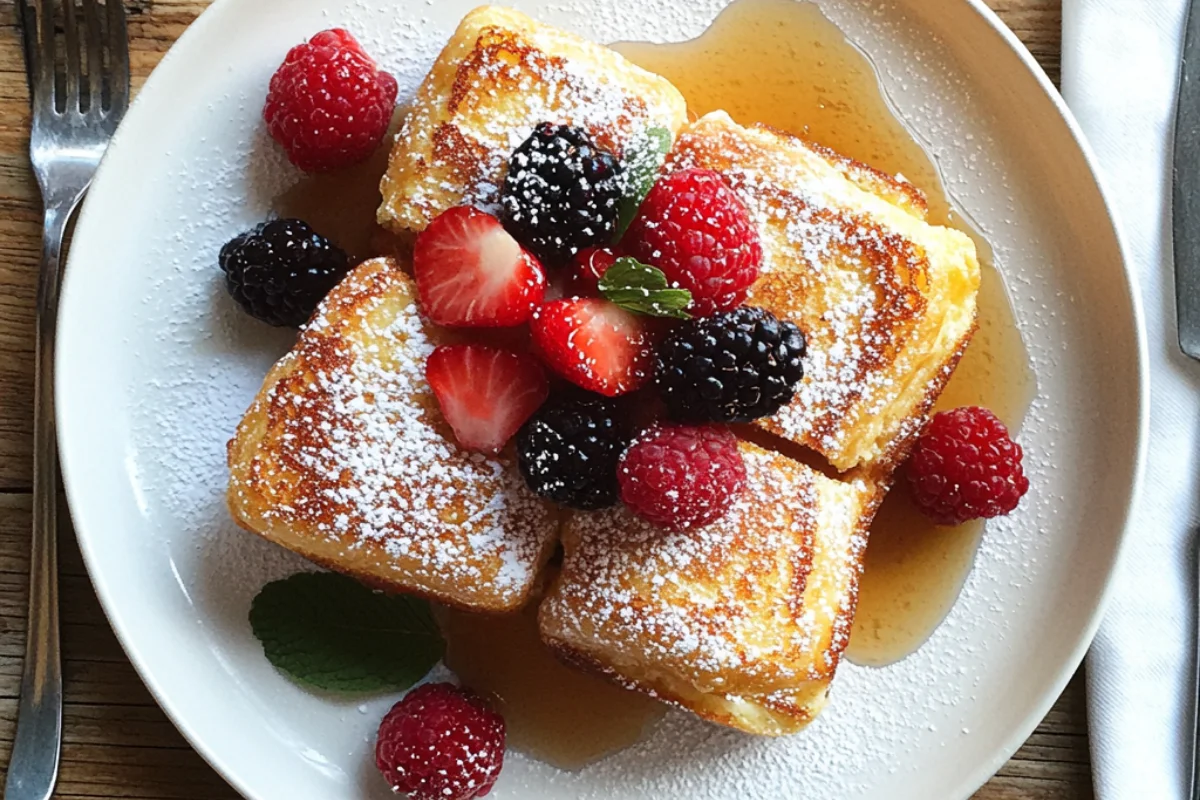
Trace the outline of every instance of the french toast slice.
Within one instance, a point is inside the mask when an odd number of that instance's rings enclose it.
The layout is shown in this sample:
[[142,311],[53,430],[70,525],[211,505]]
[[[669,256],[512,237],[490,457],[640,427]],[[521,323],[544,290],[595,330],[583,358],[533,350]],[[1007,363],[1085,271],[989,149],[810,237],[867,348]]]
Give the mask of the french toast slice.
[[980,276],[975,245],[963,232],[925,222],[925,198],[911,185],[802,139],[761,126],[741,127],[724,112],[712,112],[681,131],[668,162],[668,170],[701,166],[721,173],[745,203],[759,231],[764,249],[763,271],[747,300],[799,325],[809,344],[804,377],[793,404],[758,424],[770,432],[819,452],[841,471],[863,464],[884,465],[901,462],[973,333]]
[[464,609],[495,612],[513,610],[525,604],[558,536],[558,512],[527,490],[510,457],[487,457],[459,449],[424,377],[425,359],[445,334],[422,320],[416,307],[414,283],[392,259],[377,259],[360,265],[328,295],[289,353],[273,367],[227,449],[231,475],[226,498],[234,519],[242,526],[321,565],[352,576],[378,588],[420,594]]
[[539,623],[544,642],[565,661],[689,709],[703,717],[756,733],[786,733],[800,728],[819,711],[849,635],[869,522],[887,484],[864,474],[834,480],[798,462],[742,442],[748,478],[744,494],[725,518],[699,529],[675,533],[654,527],[623,508],[566,517],[562,534],[564,558],[561,570],[539,609]]
[[655,126],[674,133],[687,122],[686,102],[669,81],[635,66],[613,50],[536,21],[514,10],[490,6],[473,10],[462,21],[417,91],[412,107],[395,142],[381,187],[382,203],[377,214],[379,224],[403,238],[416,235],[446,208],[467,204],[495,212],[509,157],[541,121],[568,124],[584,128],[594,143],[620,158]]

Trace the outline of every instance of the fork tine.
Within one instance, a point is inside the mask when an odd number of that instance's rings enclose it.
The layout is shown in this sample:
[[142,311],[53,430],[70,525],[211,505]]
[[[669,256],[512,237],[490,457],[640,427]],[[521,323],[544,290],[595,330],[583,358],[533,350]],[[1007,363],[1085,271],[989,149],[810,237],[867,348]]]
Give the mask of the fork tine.
[[123,0],[106,0],[108,37],[110,96],[108,110],[122,114],[128,105],[130,85],[130,72],[126,17]]
[[85,19],[85,50],[87,54],[87,91],[89,99],[89,113],[96,114],[100,112],[102,103],[103,59],[104,41],[102,37],[100,15],[96,0],[83,0],[83,12]]
[[26,0],[17,0],[16,7],[19,25],[21,29],[28,87],[31,98],[34,91],[34,84],[36,75],[37,39],[37,22],[35,13]]
[[40,42],[37,52],[36,61],[35,94],[39,105],[45,104],[52,111],[57,109],[55,77],[56,56],[55,49],[55,0],[38,0],[37,23]]
[[65,108],[68,112],[78,112],[80,108],[80,86],[81,80],[80,43],[77,25],[76,0],[64,0],[64,30],[66,43]]

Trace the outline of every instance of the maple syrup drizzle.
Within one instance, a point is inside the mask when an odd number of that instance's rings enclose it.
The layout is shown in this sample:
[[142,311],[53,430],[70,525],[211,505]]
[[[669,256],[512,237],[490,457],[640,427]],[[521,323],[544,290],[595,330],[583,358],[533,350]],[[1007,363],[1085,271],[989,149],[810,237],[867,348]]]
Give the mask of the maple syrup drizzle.
[[493,617],[441,609],[437,617],[448,645],[444,662],[467,686],[490,697],[506,720],[508,746],[560,768],[578,768],[635,743],[665,712],[665,706],[650,698],[620,688],[601,679],[564,666],[543,646],[538,634],[535,608],[518,614]]
[[[900,660],[918,649],[929,638],[953,606],[970,571],[985,528],[982,520],[951,527],[933,525],[915,508],[902,479],[898,480],[873,522],[859,592],[858,607],[846,658],[864,666],[884,666]],[[1034,378],[1003,287],[995,270],[985,267],[979,298],[979,329],[936,406],[938,411],[973,404],[989,408],[1015,432],[1019,427],[1035,395]]]
[[[805,137],[889,173],[902,175],[927,194],[930,222],[958,227],[975,240],[983,270],[978,310],[979,329],[937,405],[941,409],[976,404],[990,408],[1016,432],[1036,392],[1033,374],[1000,276],[992,264],[992,252],[986,241],[953,210],[934,162],[895,115],[882,90],[874,66],[814,4],[787,0],[736,0],[699,39],[676,44],[623,43],[613,46],[630,60],[671,80],[687,98],[690,110],[697,115],[724,108],[739,124],[763,123]],[[933,526],[914,509],[903,485],[896,485],[873,524],[861,582],[858,609],[847,657],[858,664],[880,666],[896,662],[915,651],[926,641],[952,607],[971,568],[984,529],[981,521],[952,528]]]
[[[979,306],[979,330],[938,404],[942,408],[973,404],[988,406],[1016,431],[1035,393],[1034,378],[999,274],[991,267],[991,248],[953,212],[933,162],[894,114],[883,95],[873,65],[813,4],[786,0],[735,0],[700,38],[679,44],[620,43],[613,47],[635,63],[668,78],[682,91],[695,115],[722,108],[741,124],[760,122],[804,136],[889,173],[901,175],[927,193],[931,222],[959,227],[975,239],[983,269]],[[439,609],[438,618],[447,642],[445,662],[465,684],[493,699],[506,720],[510,747],[562,768],[577,768],[635,743],[664,712],[662,704],[561,665],[543,646],[538,635],[535,610],[507,616],[486,616]],[[884,666],[919,649],[952,606],[973,563],[983,527],[979,522],[951,529],[934,527],[918,515],[900,486],[883,505],[873,527],[860,588],[859,606],[847,657],[859,664]],[[379,202],[378,179],[386,165],[386,147],[363,166],[336,175],[308,177],[276,201],[277,214],[302,217],[353,254],[367,254],[381,250],[373,213]]]
[[275,199],[272,209],[279,218],[296,218],[304,220],[317,232],[339,246],[357,261],[394,250],[395,246],[388,235],[376,223],[376,213],[381,203],[380,180],[387,168],[390,145],[402,122],[407,109],[398,107],[382,144],[368,160],[349,168],[307,175]]

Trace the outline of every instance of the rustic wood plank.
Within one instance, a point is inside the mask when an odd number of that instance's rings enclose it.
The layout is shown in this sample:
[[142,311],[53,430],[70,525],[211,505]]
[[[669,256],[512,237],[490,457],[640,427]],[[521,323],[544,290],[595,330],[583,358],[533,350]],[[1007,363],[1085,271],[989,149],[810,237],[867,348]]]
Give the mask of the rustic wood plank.
[[[0,0],[0,398],[0,542],[0,773],[5,770],[14,728],[25,624],[24,613],[28,543],[29,497],[16,492],[28,488],[32,377],[32,334],[35,278],[39,254],[40,204],[26,154],[29,119],[23,69],[12,0]],[[192,750],[163,715],[120,650],[92,591],[72,536],[61,540],[64,667],[66,690],[64,760],[56,798],[140,798],[144,800],[221,800],[238,797]],[[1009,763],[975,796],[975,800],[1091,800],[1083,681],[1078,675],[1036,732]],[[129,4],[132,67],[137,88],[171,44],[208,4],[205,0],[138,0]],[[987,0],[1057,82],[1059,66],[1061,0]]]
[[1061,30],[1061,0],[984,0],[1015,33],[1035,57],[1057,86],[1060,74]]

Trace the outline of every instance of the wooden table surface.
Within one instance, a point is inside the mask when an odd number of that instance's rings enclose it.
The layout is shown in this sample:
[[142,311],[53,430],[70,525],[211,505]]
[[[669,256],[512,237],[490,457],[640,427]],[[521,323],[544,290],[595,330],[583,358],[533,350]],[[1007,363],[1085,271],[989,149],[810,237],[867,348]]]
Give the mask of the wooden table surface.
[[[0,0],[0,771],[5,770],[14,733],[24,638],[30,504],[33,322],[36,272],[39,259],[40,203],[27,158],[29,122],[26,89],[13,0]],[[73,536],[67,530],[61,538],[61,593],[66,694],[63,763],[56,797],[218,800],[238,797],[193,751],[158,708],[124,656],[107,623],[84,570]],[[1092,797],[1082,679],[1077,675],[1058,703],[1014,758],[976,796],[976,800],[1084,800]],[[136,0],[130,4],[129,30],[135,87],[139,85],[176,38],[207,5],[206,0]],[[1057,81],[1060,44],[1060,0],[987,0],[1037,57],[1051,77]]]

